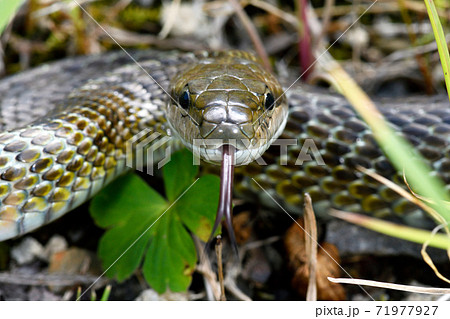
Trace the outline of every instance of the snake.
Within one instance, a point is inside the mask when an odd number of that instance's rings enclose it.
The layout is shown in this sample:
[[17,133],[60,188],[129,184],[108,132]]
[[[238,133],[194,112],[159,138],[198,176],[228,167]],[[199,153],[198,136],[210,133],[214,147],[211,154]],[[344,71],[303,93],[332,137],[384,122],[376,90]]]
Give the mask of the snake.
[[[148,136],[170,137],[169,142],[157,146],[160,156],[185,146],[207,163],[218,164],[222,161],[221,146],[233,146],[236,164],[234,196],[277,209],[281,206],[288,211],[299,215],[304,193],[310,193],[317,215],[326,218],[328,209],[333,208],[401,221],[413,225],[423,225],[428,219],[419,208],[389,188],[355,169],[360,165],[405,187],[402,175],[398,173],[378,145],[371,130],[342,96],[303,85],[288,86],[262,67],[255,55],[242,51],[189,52],[148,50],[129,53],[112,52],[89,56],[71,58],[45,65],[0,80],[0,241],[16,237],[34,230],[60,217],[90,199],[106,185],[132,168],[128,163],[130,141],[136,141],[132,146],[132,163],[138,161],[136,147],[144,142],[148,148],[158,142]],[[431,166],[433,174],[441,177],[446,185],[450,185],[450,109],[447,101],[440,96],[408,101],[389,100],[378,103],[379,109],[394,130],[409,141]],[[286,148],[276,142],[290,140]],[[148,165],[157,164],[157,155],[150,164],[145,158]]]

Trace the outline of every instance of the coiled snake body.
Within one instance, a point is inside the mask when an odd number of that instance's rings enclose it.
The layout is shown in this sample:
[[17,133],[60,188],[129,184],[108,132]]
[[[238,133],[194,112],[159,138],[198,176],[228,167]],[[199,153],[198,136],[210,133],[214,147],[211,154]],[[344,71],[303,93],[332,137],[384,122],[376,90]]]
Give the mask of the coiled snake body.
[[[281,138],[293,139],[297,145],[290,145],[283,155],[275,145],[261,157],[267,165],[260,165],[243,157],[236,172],[235,195],[256,200],[267,206],[277,207],[272,198],[292,212],[299,212],[303,193],[308,192],[312,197],[317,213],[325,213],[329,207],[384,216],[396,216],[413,223],[421,223],[421,211],[391,190],[354,169],[355,165],[362,165],[402,185],[402,177],[398,175],[378,147],[367,125],[362,122],[343,98],[296,86],[283,95],[279,86],[272,76],[261,71],[250,54],[240,52],[209,54],[199,53],[160,52],[148,50],[132,54],[139,64],[133,63],[123,52],[71,59],[44,66],[0,81],[0,141],[0,240],[4,240],[33,230],[59,217],[89,199],[105,185],[126,170],[126,142],[144,129],[166,135],[182,135],[187,131],[184,142],[195,134],[186,122],[204,122],[198,137],[213,136],[218,132],[237,132],[248,137],[250,147],[255,146],[252,159],[260,155],[268,146],[252,142],[255,136],[267,138],[267,143],[279,136],[285,124]],[[445,102],[429,100],[424,104],[417,103],[380,105],[381,110],[397,131],[405,136],[423,155],[446,184],[450,186],[450,110]],[[296,162],[307,139],[314,142],[324,162],[306,161],[300,167]],[[222,72],[226,73],[225,90],[220,82],[211,80],[217,59],[237,59],[242,62],[235,70],[222,60]],[[193,84],[181,76],[179,72],[191,69],[200,62],[211,67],[202,72],[211,73]],[[203,109],[186,111],[186,105],[203,95]],[[250,105],[249,96],[255,97],[254,113],[250,114],[239,103]],[[208,151],[202,157],[215,163],[217,157]],[[206,116],[207,111],[222,104],[226,107]],[[258,81],[254,81],[245,75],[249,68]],[[283,119],[287,110],[287,100],[290,106],[287,124]],[[227,86],[235,80],[240,89]],[[177,113],[166,106],[185,109]],[[234,126],[221,126],[224,121],[231,121]],[[170,93],[176,103],[171,103],[166,91]],[[220,93],[206,99],[210,92]]]

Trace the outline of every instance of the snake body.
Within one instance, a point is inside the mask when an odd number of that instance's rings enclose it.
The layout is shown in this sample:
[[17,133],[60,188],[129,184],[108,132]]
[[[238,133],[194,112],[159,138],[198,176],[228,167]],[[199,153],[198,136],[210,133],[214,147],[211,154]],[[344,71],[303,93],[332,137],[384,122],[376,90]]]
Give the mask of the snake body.
[[[0,81],[0,159],[0,240],[11,238],[33,230],[59,217],[89,199],[104,186],[126,170],[126,142],[144,130],[163,135],[174,135],[174,127],[167,123],[166,108],[170,83],[182,72],[211,56],[205,52],[194,53],[164,52],[148,50],[132,54],[139,64],[133,63],[125,53],[114,53],[71,59],[40,67]],[[267,166],[252,162],[237,169],[235,179],[235,196],[255,200],[269,207],[284,206],[287,210],[298,213],[304,191],[309,193],[319,214],[332,207],[382,216],[398,216],[410,223],[422,223],[422,212],[388,188],[355,170],[355,165],[362,165],[402,185],[402,177],[397,173],[376,144],[371,132],[342,97],[321,93],[306,87],[295,86],[285,94],[289,105],[289,117],[281,137],[295,140],[297,145],[288,146],[286,154],[280,154],[279,147],[273,146],[261,157]],[[417,103],[383,104],[379,107],[395,130],[409,140],[433,167],[433,172],[450,185],[450,110],[445,102],[428,98],[425,104]],[[300,167],[296,162],[308,138],[313,141],[325,165],[313,160],[304,162]],[[261,90],[254,95],[262,98],[265,93]]]

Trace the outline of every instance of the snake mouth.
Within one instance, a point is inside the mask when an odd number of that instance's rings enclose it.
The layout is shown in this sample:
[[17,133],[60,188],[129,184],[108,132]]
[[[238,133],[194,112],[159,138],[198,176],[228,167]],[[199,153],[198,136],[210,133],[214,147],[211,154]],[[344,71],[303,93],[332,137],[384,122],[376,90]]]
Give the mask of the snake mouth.
[[286,117],[274,134],[268,138],[256,138],[257,134],[253,133],[254,137],[250,139],[244,134],[240,134],[240,129],[238,124],[224,123],[218,125],[204,137],[200,130],[198,137],[188,142],[183,139],[183,144],[192,151],[194,155],[209,163],[220,165],[222,161],[222,150],[225,145],[229,145],[233,147],[235,152],[234,157],[234,166],[246,165],[253,161],[257,160],[264,153],[274,140],[278,138],[284,129],[286,122]]
[[198,142],[194,142],[193,144],[188,146],[194,154],[206,162],[217,165],[221,164],[223,157],[223,151],[224,147],[228,147],[234,150],[234,166],[246,165],[260,157],[267,147],[263,145],[251,148],[243,143],[242,142],[236,143],[236,140],[232,140],[228,141],[219,139],[218,140],[204,139],[199,139]]
[[255,133],[251,123],[250,122],[238,124],[226,122],[222,122],[219,124],[203,121],[203,122],[199,129],[200,139],[194,140],[193,147],[193,152],[197,152],[203,160],[215,164],[220,164],[222,160],[222,150],[226,147],[230,147],[235,151],[234,165],[244,165],[255,159],[250,157],[260,155],[259,148],[254,138]]

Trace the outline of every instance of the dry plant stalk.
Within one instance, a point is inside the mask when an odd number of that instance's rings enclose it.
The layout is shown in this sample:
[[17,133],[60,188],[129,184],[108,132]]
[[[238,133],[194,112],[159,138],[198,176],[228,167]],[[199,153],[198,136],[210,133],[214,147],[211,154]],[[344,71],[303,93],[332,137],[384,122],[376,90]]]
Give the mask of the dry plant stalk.
[[237,15],[243,24],[255,47],[256,52],[261,59],[266,70],[272,71],[268,56],[261,39],[258,34],[256,29],[252,22],[239,3],[235,0],[229,0],[235,11]]
[[225,291],[224,284],[223,268],[222,251],[222,243],[221,236],[219,235],[216,240],[215,250],[217,258],[218,268],[218,274],[220,286],[220,301],[226,301]]
[[309,277],[307,293],[306,298],[307,301],[317,301],[317,290],[316,277],[317,255],[317,226],[315,217],[312,205],[312,201],[310,196],[307,192],[304,196],[305,200],[304,218],[305,222],[305,242],[306,248],[307,264],[309,271]]

